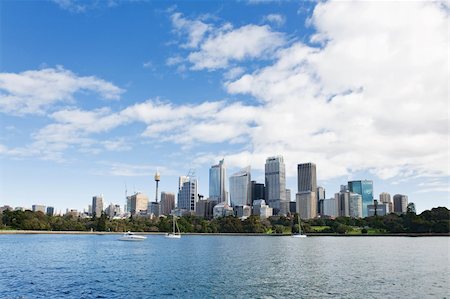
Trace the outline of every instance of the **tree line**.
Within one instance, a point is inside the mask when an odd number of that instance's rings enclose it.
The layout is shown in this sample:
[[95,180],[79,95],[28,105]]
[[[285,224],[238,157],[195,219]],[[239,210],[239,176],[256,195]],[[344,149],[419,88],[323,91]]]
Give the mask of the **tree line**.
[[[425,211],[418,215],[414,213],[408,213],[400,215],[394,214],[361,218],[338,217],[334,219],[327,219],[321,218],[301,221],[302,231],[308,233],[327,233],[344,234],[358,232],[363,234],[373,232],[390,234],[395,233],[449,233],[450,215],[450,210],[444,206]],[[62,216],[48,216],[41,212],[23,211],[13,211],[5,210],[1,215],[0,229],[31,230],[58,231],[99,231],[122,232],[126,231],[145,232],[170,232],[172,228],[172,216],[153,219],[145,217],[132,217],[125,219],[109,219],[103,212],[100,217],[86,218],[68,215]],[[194,216],[184,216],[177,219],[180,230],[185,233],[264,233],[289,234],[298,232],[298,219],[296,215],[286,217],[282,216],[276,216],[261,220],[258,216],[252,216],[242,221],[238,217],[230,216],[209,220]]]

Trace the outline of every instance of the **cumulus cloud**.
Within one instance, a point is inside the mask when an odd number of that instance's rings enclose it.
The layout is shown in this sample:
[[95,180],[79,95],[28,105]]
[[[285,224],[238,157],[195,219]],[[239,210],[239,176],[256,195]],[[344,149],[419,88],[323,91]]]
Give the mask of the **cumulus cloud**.
[[[227,68],[231,63],[242,61],[248,59],[268,59],[278,48],[286,43],[285,34],[274,31],[267,25],[261,25],[261,26],[250,24],[238,28],[234,28],[231,24],[227,23],[219,25],[208,24],[198,19],[191,20],[183,17],[181,13],[177,12],[170,15],[175,32],[187,34],[187,42],[181,45],[183,47],[192,50],[187,57],[187,61],[191,62],[191,69],[196,70],[213,70]],[[281,22],[283,18],[279,15],[271,15],[266,17],[272,22]],[[167,60],[167,65],[173,65],[179,63],[179,56]]]
[[176,12],[171,15],[171,20],[174,28],[177,33],[182,34],[187,34],[187,42],[181,46],[188,48],[196,48],[203,39],[206,33],[212,29],[211,25],[207,24],[200,20],[192,20],[185,18],[180,12]]
[[316,161],[321,167],[321,178],[329,178],[358,170],[369,170],[383,178],[391,178],[412,170],[422,175],[449,175],[448,163],[448,77],[448,14],[434,3],[416,2],[325,2],[317,5],[309,22],[317,31],[310,41],[320,46],[314,47],[298,42],[278,52],[277,60],[274,64],[244,75],[237,80],[226,82],[227,91],[233,94],[248,94],[260,100],[266,108],[257,116],[258,132],[251,137],[256,153],[262,152],[266,154],[278,147],[281,153],[285,153],[287,161],[293,164],[302,161]]
[[61,67],[56,68],[48,68],[40,70],[31,70],[20,73],[0,73],[0,112],[16,115],[33,114],[40,114],[44,113],[46,109],[59,102],[70,103],[74,101],[74,94],[78,92],[93,92],[99,95],[105,99],[118,99],[124,91],[113,84],[93,76],[82,77],[77,75],[72,72]]
[[[449,175],[448,130],[448,49],[448,13],[438,3],[418,2],[327,2],[317,4],[308,23],[315,32],[308,44],[300,42],[285,44],[283,35],[273,31],[267,26],[248,25],[235,29],[231,27],[200,30],[195,36],[188,35],[189,60],[193,68],[210,70],[227,67],[224,86],[229,94],[253,97],[260,103],[254,107],[248,104],[219,101],[180,105],[152,100],[134,104],[116,112],[105,109],[90,111],[64,109],[50,115],[55,122],[35,133],[36,142],[46,142],[56,152],[72,145],[65,142],[68,138],[88,149],[94,136],[131,123],[139,123],[145,125],[140,137],[183,145],[218,143],[239,143],[241,150],[225,146],[220,155],[225,157],[229,166],[242,167],[252,164],[253,169],[262,169],[266,157],[278,154],[284,154],[288,175],[295,176],[295,164],[308,161],[317,162],[320,180],[346,175],[363,170],[368,171],[384,179],[407,177],[440,177]],[[273,56],[271,61],[251,72],[238,65],[243,59],[263,56],[269,51]],[[196,158],[199,163],[210,163],[216,154],[207,151]],[[15,149],[0,147],[0,152],[10,152]],[[183,25],[178,14],[176,21]],[[71,96],[52,96],[67,99]],[[269,37],[274,37],[277,42],[271,42]],[[116,147],[112,143],[104,146]],[[228,46],[220,49],[219,44]],[[249,39],[250,32],[255,35]]]

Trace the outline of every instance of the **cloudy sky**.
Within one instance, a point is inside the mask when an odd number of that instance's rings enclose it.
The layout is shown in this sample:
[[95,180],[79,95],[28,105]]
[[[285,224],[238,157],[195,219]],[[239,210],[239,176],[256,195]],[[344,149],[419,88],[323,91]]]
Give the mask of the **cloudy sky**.
[[86,208],[94,194],[104,194],[106,203],[124,204],[125,185],[130,193],[141,190],[153,198],[155,190],[153,176],[157,167],[161,173],[161,190],[176,192],[179,176],[195,168],[202,194],[208,196],[208,168],[224,157],[229,175],[248,165],[252,166],[252,178],[263,183],[265,158],[275,155],[284,155],[288,179],[287,187],[296,192],[296,164],[311,161],[317,163],[319,183],[326,188],[326,196],[331,198],[341,185],[352,179],[373,179],[376,198],[382,192],[407,194],[419,211],[438,206],[449,206],[449,7],[446,1],[323,2],[277,1],[182,1],[7,1],[0,1],[1,22],[0,27],[0,204],[30,207],[35,203],[55,206],[58,210]]

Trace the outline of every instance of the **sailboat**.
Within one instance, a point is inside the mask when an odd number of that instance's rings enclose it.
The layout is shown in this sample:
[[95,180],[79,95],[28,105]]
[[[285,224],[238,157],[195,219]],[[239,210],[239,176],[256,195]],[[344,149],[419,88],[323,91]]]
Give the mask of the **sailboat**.
[[305,238],[308,237],[304,234],[302,234],[301,228],[301,224],[299,214],[298,215],[298,220],[299,232],[298,234],[294,234],[290,237],[297,238]]
[[[165,237],[168,238],[179,239],[181,238],[181,234],[177,223],[176,221],[176,217],[177,216],[173,215],[173,229],[172,233],[166,233]],[[177,234],[176,232],[176,228],[178,232]]]

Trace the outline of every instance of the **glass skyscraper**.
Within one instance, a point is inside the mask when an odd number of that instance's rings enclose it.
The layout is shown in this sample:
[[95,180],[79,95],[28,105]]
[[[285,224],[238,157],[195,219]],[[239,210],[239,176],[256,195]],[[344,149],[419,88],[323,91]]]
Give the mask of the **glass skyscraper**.
[[270,157],[266,159],[265,170],[265,184],[266,200],[269,206],[274,210],[273,214],[282,214],[286,215],[289,209],[289,202],[286,201],[286,181],[285,166],[284,161],[282,156],[278,156],[274,157]]
[[361,195],[362,197],[362,216],[367,218],[368,214],[368,205],[373,204],[373,181],[369,180],[360,180],[358,181],[349,181],[348,184],[348,188],[350,192],[357,193]]
[[234,174],[230,177],[230,201],[232,206],[238,206],[249,205],[251,200],[251,180],[250,167],[247,167],[239,172]]
[[227,197],[228,199],[228,194],[226,190],[226,170],[223,158],[219,163],[219,164],[211,166],[209,173],[209,199],[212,200],[219,202],[217,203],[224,202],[228,202]]

